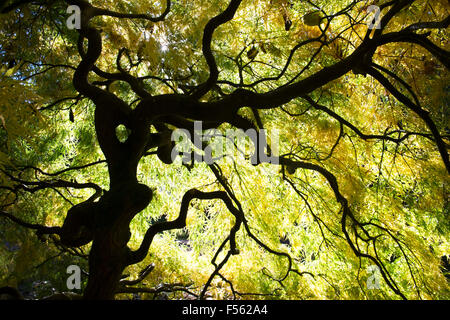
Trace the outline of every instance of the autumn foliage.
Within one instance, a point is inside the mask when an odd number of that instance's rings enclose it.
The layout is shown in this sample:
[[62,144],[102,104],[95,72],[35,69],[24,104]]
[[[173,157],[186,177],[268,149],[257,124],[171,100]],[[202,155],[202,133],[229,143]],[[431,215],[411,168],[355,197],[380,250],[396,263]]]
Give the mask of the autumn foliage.
[[[48,280],[55,291],[66,291],[67,265],[79,265],[83,271],[80,293],[87,299],[127,299],[132,297],[182,299],[449,299],[450,210],[449,161],[450,128],[449,119],[449,4],[448,0],[310,1],[265,0],[159,1],[65,0],[9,1],[0,4],[0,286],[18,287],[23,294],[30,282]],[[195,138],[194,121],[223,135],[230,129],[278,131],[278,145],[268,137],[256,141],[279,155],[279,164],[250,162],[253,147],[241,149],[236,141],[235,150],[211,164],[200,161],[188,163],[170,157],[175,144],[170,138],[176,129],[185,129]],[[81,29],[67,28],[67,7],[74,4],[81,9]],[[368,5],[379,6],[380,18],[373,29],[368,28],[374,16]],[[31,288],[27,298],[41,298],[51,293]],[[202,155],[211,139],[191,151]],[[376,288],[367,284],[376,277]]]

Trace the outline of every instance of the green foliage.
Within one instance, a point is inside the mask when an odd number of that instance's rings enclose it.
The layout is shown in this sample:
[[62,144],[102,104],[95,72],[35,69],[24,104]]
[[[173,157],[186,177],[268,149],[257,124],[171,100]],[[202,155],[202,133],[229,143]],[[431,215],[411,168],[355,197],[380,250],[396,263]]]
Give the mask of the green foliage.
[[[267,130],[279,130],[279,153],[287,158],[314,163],[332,172],[356,219],[365,225],[368,235],[376,237],[376,248],[370,241],[354,240],[369,255],[378,257],[407,298],[448,299],[450,295],[448,280],[440,268],[440,258],[450,253],[449,178],[427,126],[417,115],[395,99],[392,93],[371,77],[350,72],[311,93],[311,98],[332,112],[325,112],[298,97],[277,108],[260,110],[259,115]],[[77,50],[77,32],[65,26],[65,3],[58,1],[54,7],[28,5],[0,15],[0,208],[27,222],[61,227],[68,209],[92,196],[92,189],[53,188],[29,192],[24,188],[16,188],[9,175],[28,181],[42,181],[50,178],[47,174],[104,160],[96,135],[95,105],[76,91],[72,82],[74,70],[81,60]],[[367,290],[368,268],[374,261],[355,255],[342,231],[342,207],[328,181],[317,171],[268,164],[250,165],[247,154],[236,153],[217,162],[228,184],[238,199],[253,234],[271,250],[289,255],[296,270],[280,281],[290,269],[286,256],[272,253],[256,242],[241,228],[236,236],[239,255],[233,255],[221,271],[222,277],[215,277],[208,293],[213,299],[233,299],[230,281],[238,293],[254,293],[237,298],[298,299],[397,299],[398,295],[382,280],[380,289]],[[234,18],[214,31],[212,50],[220,73],[216,88],[202,97],[202,102],[216,101],[233,92],[238,84],[257,93],[267,92],[305,78],[349,56],[362,41],[367,30],[363,1],[339,1],[259,1],[242,1]],[[160,22],[97,16],[91,23],[102,30],[103,52],[95,65],[104,72],[117,73],[116,61],[119,48],[128,48],[127,54],[118,59],[130,75],[141,78],[142,86],[152,95],[182,93],[208,79],[209,68],[202,54],[203,31],[208,21],[227,7],[229,1],[180,1],[173,1],[168,18]],[[156,235],[145,260],[125,270],[133,280],[146,265],[155,263],[156,267],[139,287],[156,287],[162,283],[189,283],[198,294],[215,268],[211,263],[217,249],[229,234],[236,219],[221,200],[191,201],[185,228]],[[27,279],[49,280],[58,291],[65,291],[66,267],[73,263],[87,268],[86,256],[91,245],[75,250],[64,250],[49,239],[40,242],[34,234],[0,217],[0,285],[16,285]],[[186,165],[179,159],[167,166],[151,153],[140,160],[136,179],[154,190],[153,201],[131,221],[129,248],[138,249],[149,226],[162,219],[173,220],[178,216],[183,195],[192,188],[206,191],[225,190],[205,163]],[[449,146],[448,70],[423,48],[406,43],[384,44],[374,53],[373,61],[403,78],[417,95],[417,99],[433,120]],[[447,1],[415,1],[411,8],[401,11],[384,32],[393,32],[418,21],[440,21],[448,16],[449,8]],[[61,173],[56,178],[83,183],[94,182],[107,191],[110,182],[106,163],[101,163]],[[121,12],[138,12],[156,15],[165,9],[165,2],[95,0],[91,4]],[[124,81],[111,80],[99,85],[135,108],[139,98]],[[332,113],[345,119],[366,135],[380,136],[396,130],[390,137],[399,138],[406,132],[413,133],[399,143],[382,139],[366,139],[336,118]],[[429,39],[441,47],[448,45],[448,29],[430,29]],[[124,144],[132,132],[123,124],[116,126],[116,138]],[[292,51],[297,44],[317,37],[330,41],[325,45],[313,41]],[[361,229],[347,221],[350,239],[356,238]],[[239,114],[247,119],[254,119],[251,110],[244,107]],[[100,75],[91,73],[90,82],[106,81]],[[188,294],[176,291],[170,298],[188,298]],[[287,32],[284,18],[287,13],[293,26]],[[230,125],[222,124],[218,129],[224,134]],[[401,92],[410,96],[408,88],[398,86]],[[328,29],[322,34],[323,26],[329,23]],[[225,258],[222,252],[216,261]]]

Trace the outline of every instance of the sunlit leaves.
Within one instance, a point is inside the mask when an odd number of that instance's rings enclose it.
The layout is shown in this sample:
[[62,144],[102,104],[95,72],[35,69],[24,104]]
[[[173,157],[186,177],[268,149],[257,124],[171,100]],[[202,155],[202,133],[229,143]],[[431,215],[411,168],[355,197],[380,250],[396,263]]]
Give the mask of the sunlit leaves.
[[[304,99],[294,99],[279,108],[259,111],[264,128],[280,131],[280,153],[288,158],[316,164],[332,172],[355,218],[366,224],[368,234],[376,237],[376,249],[370,241],[358,240],[357,245],[373,256],[377,255],[408,296],[415,297],[418,290],[424,299],[449,297],[445,280],[438,268],[439,255],[448,254],[448,196],[448,177],[424,122],[394,98],[392,94],[371,77],[351,72],[313,92],[310,98],[329,109],[328,113],[310,106]],[[282,284],[276,281],[288,271],[288,259],[263,249],[242,229],[237,235],[239,255],[233,256],[221,272],[241,292],[259,292],[273,298],[300,299],[396,298],[384,282],[378,292],[366,288],[370,260],[356,257],[341,231],[344,226],[352,240],[362,233],[353,220],[342,224],[342,207],[326,178],[316,171],[264,164],[253,167],[248,160],[249,153],[231,153],[217,163],[240,202],[253,234],[273,250],[291,254],[296,270],[313,274],[290,274]],[[47,11],[35,5],[9,13],[0,23],[1,66],[0,99],[1,165],[15,166],[34,165],[51,172],[104,159],[97,145],[94,123],[94,105],[75,91],[72,84],[73,72],[80,60],[77,50],[77,32],[65,29],[63,6]],[[211,47],[219,72],[217,87],[202,98],[204,102],[217,100],[240,87],[263,93],[302,79],[349,56],[362,41],[367,31],[367,5],[361,1],[352,6],[353,1],[309,1],[262,0],[243,1],[233,20],[215,29]],[[180,1],[174,1],[166,20],[156,23],[134,19],[95,17],[91,24],[101,30],[103,48],[95,67],[113,74],[121,69],[140,79],[151,95],[184,93],[208,78],[209,70],[202,52],[202,36],[207,21],[224,10],[228,1]],[[185,229],[157,236],[143,265],[156,262],[157,266],[147,280],[153,286],[166,282],[192,282],[199,289],[214,269],[210,262],[217,248],[227,237],[235,219],[220,200],[195,201],[190,204]],[[130,229],[132,235],[129,245],[133,250],[138,247],[148,227],[158,221],[176,219],[183,194],[192,187],[211,192],[222,188],[206,164],[183,165],[179,159],[171,164],[151,154],[140,160],[137,179],[154,190],[154,199],[146,209],[134,217]],[[380,46],[374,54],[373,61],[400,76],[410,87],[398,85],[398,90],[414,100],[409,89],[417,93],[417,100],[435,121],[439,130],[448,136],[448,71],[425,50],[405,42]],[[49,225],[61,225],[70,202],[77,203],[89,197],[91,192],[66,189],[59,194],[53,190],[25,196],[9,207],[22,217]],[[411,8],[398,14],[384,32],[393,32],[418,21],[441,21],[448,15],[448,2],[416,1]],[[96,0],[93,4],[110,10],[157,15],[165,8],[166,2]],[[129,84],[122,81],[108,81],[92,71],[89,80],[133,106],[139,103]],[[64,173],[62,177],[75,181],[94,181],[106,190],[109,184],[107,167],[103,164]],[[217,277],[209,293],[213,298],[232,298],[229,283]],[[448,45],[448,31],[432,29],[428,39],[443,48]],[[25,243],[23,250],[13,263],[26,263],[34,244]],[[132,132],[123,124],[116,129],[116,138],[124,144]],[[254,113],[244,107],[238,114],[253,121]],[[43,175],[27,170],[22,176],[42,180]],[[15,198],[5,190],[1,200],[10,204]],[[0,176],[3,187],[11,186],[7,177]],[[137,265],[128,269],[133,275],[140,271]],[[406,132],[414,133],[395,144]],[[16,274],[26,273],[18,267]],[[229,125],[219,127],[223,132]]]

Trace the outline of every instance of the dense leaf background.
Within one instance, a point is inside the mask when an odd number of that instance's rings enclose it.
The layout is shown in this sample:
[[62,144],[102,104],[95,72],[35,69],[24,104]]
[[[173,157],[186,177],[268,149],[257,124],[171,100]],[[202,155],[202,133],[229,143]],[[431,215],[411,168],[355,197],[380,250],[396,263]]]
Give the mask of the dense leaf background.
[[[299,97],[276,108],[259,110],[259,116],[267,131],[279,131],[279,154],[289,159],[317,164],[333,174],[354,216],[377,241],[363,241],[368,236],[356,226],[348,225],[350,237],[361,251],[378,259],[405,297],[413,299],[449,299],[448,266],[446,255],[450,254],[449,176],[429,129],[421,118],[396,99],[391,92],[371,76],[349,72],[313,91],[309,97],[327,110]],[[93,195],[92,189],[46,188],[35,190],[11,178],[33,181],[60,179],[82,183],[94,183],[107,191],[109,182],[108,169],[97,140],[94,122],[95,103],[76,91],[72,83],[74,71],[81,60],[77,47],[78,32],[66,27],[67,5],[64,1],[34,1],[9,11],[5,9],[16,1],[5,1],[0,18],[0,209],[30,223],[51,226],[61,226],[69,209]],[[233,255],[212,282],[207,295],[215,299],[243,298],[300,299],[399,299],[381,277],[379,289],[367,289],[368,268],[374,261],[355,255],[342,232],[342,208],[327,180],[317,171],[270,164],[251,165],[248,156],[233,151],[233,155],[215,163],[240,203],[253,235],[273,251],[289,255],[297,273],[289,271],[288,259],[261,246],[242,228],[236,236],[239,255]],[[216,86],[200,98],[204,102],[217,101],[241,88],[258,93],[267,92],[305,78],[348,57],[361,43],[367,31],[367,1],[305,1],[260,0],[242,2],[233,19],[215,30],[211,46],[219,72]],[[102,33],[103,51],[95,65],[104,72],[117,73],[116,59],[121,48],[128,48],[118,61],[129,74],[142,78],[142,87],[152,95],[184,93],[208,79],[209,69],[202,52],[203,32],[208,21],[225,10],[230,1],[172,0],[170,12],[163,21],[153,23],[142,19],[122,19],[106,16],[95,17],[91,22]],[[124,272],[133,280],[145,266],[155,262],[155,268],[137,288],[154,288],[175,284],[189,291],[167,292],[170,299],[184,299],[200,293],[215,268],[211,261],[220,245],[228,236],[235,219],[221,200],[195,200],[191,201],[186,228],[157,234],[144,261],[128,267]],[[76,264],[89,273],[87,257],[91,245],[68,249],[51,236],[39,240],[34,231],[18,225],[5,217],[0,217],[0,284],[17,287],[30,298],[40,298],[55,292],[66,291],[67,265]],[[447,148],[449,143],[449,72],[441,62],[421,46],[406,42],[396,42],[378,46],[372,61],[393,74],[383,72],[399,91],[413,99],[412,90],[435,124]],[[170,166],[151,153],[139,162],[137,180],[153,189],[154,197],[147,208],[132,218],[128,247],[137,249],[150,225],[156,221],[176,219],[182,197],[191,188],[207,191],[224,190],[210,166],[204,163],[187,166],[179,158]],[[419,0],[397,13],[382,33],[395,32],[415,23],[449,19],[449,1]],[[166,7],[166,1],[124,1],[96,0],[90,4],[118,12],[160,14]],[[125,81],[113,81],[91,72],[89,80],[117,96],[134,108],[140,99]],[[418,30],[440,48],[448,48],[448,27]],[[303,16],[317,10],[328,16],[320,26],[306,25]],[[255,122],[251,108],[241,108],[238,114]],[[161,297],[161,293],[146,293],[143,289],[142,298]],[[232,125],[223,124],[217,128],[224,133]],[[116,298],[127,299],[133,295],[123,292]],[[403,86],[392,74],[404,80],[408,87]],[[86,286],[87,278],[83,273],[82,289]],[[219,254],[217,262],[225,257],[226,251]],[[307,41],[317,37],[326,42]],[[389,1],[372,1],[381,6]],[[286,19],[292,22],[287,32]]]

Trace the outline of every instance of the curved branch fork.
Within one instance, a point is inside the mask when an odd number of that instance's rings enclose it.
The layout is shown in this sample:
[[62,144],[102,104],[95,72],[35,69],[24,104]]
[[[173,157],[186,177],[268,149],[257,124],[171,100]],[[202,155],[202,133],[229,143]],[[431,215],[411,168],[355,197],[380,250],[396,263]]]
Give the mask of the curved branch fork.
[[219,199],[223,201],[229,210],[235,217],[235,223],[231,230],[229,239],[230,243],[230,251],[233,255],[239,253],[236,247],[235,236],[240,227],[240,226],[244,219],[244,214],[235,207],[225,191],[221,191],[203,192],[196,189],[191,189],[185,193],[181,201],[180,212],[177,218],[172,221],[156,223],[149,228],[146,232],[143,240],[140,246],[136,251],[132,251],[128,260],[129,265],[137,263],[143,260],[146,256],[155,235],[165,231],[184,228],[186,225],[186,219],[190,202],[194,199],[206,200]]
[[[392,291],[398,295],[403,299],[407,298],[400,290],[397,284],[383,262],[376,253],[376,241],[380,236],[372,236],[365,227],[369,226],[373,226],[382,231],[387,233],[389,237],[393,239],[400,247],[401,245],[400,241],[387,229],[381,226],[371,223],[361,223],[355,216],[350,208],[348,201],[344,195],[340,192],[337,179],[330,171],[319,165],[302,161],[296,161],[285,158],[280,158],[280,164],[296,169],[298,168],[315,171],[324,177],[327,181],[334,193],[337,201],[341,206],[342,215],[341,220],[341,229],[347,242],[356,256],[359,258],[365,258],[373,262],[379,268],[383,278]],[[373,244],[375,255],[363,252],[358,245],[358,240]],[[355,233],[355,241],[350,236],[350,232]],[[403,252],[405,259],[408,260],[407,255]],[[411,275],[414,281],[415,277],[411,271]],[[358,232],[358,229],[362,234],[361,236]]]

